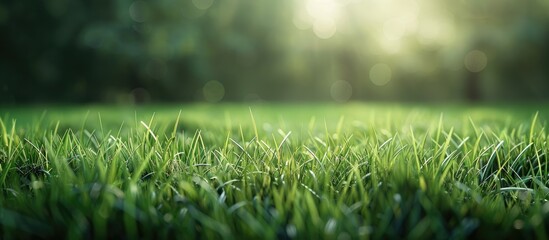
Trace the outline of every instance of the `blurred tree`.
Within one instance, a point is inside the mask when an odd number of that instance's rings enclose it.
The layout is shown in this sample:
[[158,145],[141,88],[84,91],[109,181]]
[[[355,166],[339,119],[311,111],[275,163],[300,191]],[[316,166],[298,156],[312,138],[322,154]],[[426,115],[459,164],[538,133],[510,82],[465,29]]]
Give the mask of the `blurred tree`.
[[[7,0],[0,3],[0,103],[25,103],[47,101],[91,102],[98,101],[127,103],[154,101],[187,101],[204,100],[204,85],[212,80],[222,84],[224,91],[223,100],[238,101],[257,99],[272,100],[332,100],[332,85],[342,80],[350,84],[353,100],[410,100],[421,101],[444,100],[497,100],[518,99],[531,100],[548,99],[549,53],[549,3],[532,0],[520,2],[495,0],[483,1],[392,1],[346,1],[316,0],[297,2],[289,0],[272,1],[158,0],[42,1],[30,4],[23,1]],[[388,81],[380,85],[371,78],[371,70],[377,64],[388,66]],[[469,69],[480,64],[485,66],[480,69]]]

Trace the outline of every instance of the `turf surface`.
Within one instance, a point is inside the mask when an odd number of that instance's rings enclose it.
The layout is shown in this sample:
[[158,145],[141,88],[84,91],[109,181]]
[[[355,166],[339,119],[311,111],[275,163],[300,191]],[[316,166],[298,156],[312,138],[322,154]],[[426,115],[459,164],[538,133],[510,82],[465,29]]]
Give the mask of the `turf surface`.
[[241,104],[125,107],[121,106],[81,106],[77,107],[45,106],[0,108],[0,236],[5,239],[34,237],[80,239],[129,238],[286,239],[319,238],[323,239],[436,238],[547,238],[549,226],[549,175],[546,123],[549,113],[543,104],[525,106],[495,105],[489,106],[364,104],[342,105],[304,104],[258,104],[250,106]]

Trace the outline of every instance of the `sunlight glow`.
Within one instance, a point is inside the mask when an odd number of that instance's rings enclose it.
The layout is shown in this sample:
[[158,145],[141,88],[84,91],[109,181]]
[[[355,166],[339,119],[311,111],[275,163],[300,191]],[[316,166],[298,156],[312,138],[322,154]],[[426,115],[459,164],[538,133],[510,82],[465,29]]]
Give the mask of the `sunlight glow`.
[[417,31],[417,38],[419,42],[423,45],[445,45],[452,41],[455,37],[454,21],[453,20],[454,16],[450,13],[444,11],[443,14],[439,12],[438,14],[432,14],[424,16],[420,19]]
[[398,40],[399,39],[391,40],[381,39],[380,38],[379,43],[383,51],[388,54],[395,54],[399,53],[401,49],[402,41]]
[[313,30],[316,36],[322,39],[326,39],[330,38],[336,34],[337,28],[336,23],[331,19],[319,19],[315,21],[313,26]]
[[321,19],[330,19],[334,20],[337,16],[338,15],[339,7],[337,3],[333,0],[309,0],[307,3],[306,8],[307,12],[312,18],[316,20]]
[[418,3],[414,0],[398,1],[392,0],[384,1],[376,0],[377,7],[375,10],[380,12],[378,17],[380,21],[384,21],[383,26],[383,32],[387,40],[398,40],[409,34],[414,32],[417,30],[420,7]]
[[[340,12],[341,5],[337,2],[333,0],[309,0],[306,4],[305,9],[313,26],[313,31],[316,36],[322,39],[326,39],[330,38],[336,34],[337,28],[337,19]],[[301,18],[297,18],[297,20],[302,19],[296,23],[296,18],[294,18],[294,23],[298,28],[303,29],[305,21]]]
[[383,29],[385,36],[388,40],[397,40],[403,37],[406,33],[406,22],[402,19],[391,19],[393,20],[386,21],[384,25]]
[[379,47],[384,53],[392,55],[406,52],[414,49],[409,49],[410,44],[414,39],[410,37],[418,34],[420,14],[422,9],[419,3],[415,0],[370,0],[363,1],[360,9],[364,9],[366,14],[362,17],[363,25],[366,31],[375,33],[375,37]]

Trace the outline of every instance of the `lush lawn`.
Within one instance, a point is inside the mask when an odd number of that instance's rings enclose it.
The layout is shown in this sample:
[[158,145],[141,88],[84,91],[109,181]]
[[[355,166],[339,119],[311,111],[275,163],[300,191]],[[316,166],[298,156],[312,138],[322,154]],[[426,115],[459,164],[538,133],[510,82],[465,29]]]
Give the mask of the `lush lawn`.
[[312,104],[290,105],[279,104],[248,105],[247,104],[123,107],[90,106],[80,107],[0,107],[0,234],[0,238],[104,238],[222,238],[233,239],[314,238],[337,239],[362,238],[488,238],[549,237],[549,172],[546,121],[549,117],[548,105],[515,106],[407,105],[367,104],[332,105]]

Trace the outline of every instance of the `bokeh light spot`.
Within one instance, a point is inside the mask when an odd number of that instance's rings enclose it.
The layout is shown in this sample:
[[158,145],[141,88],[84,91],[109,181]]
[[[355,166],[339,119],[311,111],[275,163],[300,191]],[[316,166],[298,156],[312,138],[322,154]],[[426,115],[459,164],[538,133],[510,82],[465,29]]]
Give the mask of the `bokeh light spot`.
[[387,84],[391,79],[392,75],[392,71],[390,67],[387,65],[382,63],[378,63],[371,68],[369,73],[370,79],[372,83],[378,86],[383,86]]
[[269,123],[265,122],[263,125],[263,130],[269,133],[273,131],[273,126]]
[[330,19],[318,19],[314,22],[313,29],[313,30],[316,36],[322,39],[326,39],[330,38],[335,35],[337,29],[336,25],[334,21]]
[[331,87],[330,92],[333,99],[338,102],[346,102],[351,98],[352,94],[352,87],[347,81],[339,80],[335,82],[334,82]]
[[164,214],[163,218],[165,222],[170,223],[173,219],[173,215],[169,213],[165,213],[167,214]]
[[201,10],[205,10],[209,8],[213,5],[214,0],[192,0],[193,3],[196,8]]
[[[313,32],[318,38],[325,39],[331,38],[335,34],[337,29],[336,20],[338,15],[339,7],[338,3],[332,0],[309,0],[306,5],[306,10],[311,20],[313,27]],[[294,20],[294,24],[301,29],[306,27],[305,22],[299,23]]]
[[140,23],[145,22],[149,14],[149,9],[147,3],[141,0],[136,0],[138,1],[135,1],[130,5],[129,12],[131,19],[135,21]]
[[519,230],[524,228],[525,223],[524,222],[523,220],[518,219],[514,221],[513,226],[514,228]]
[[480,72],[486,68],[487,64],[487,57],[485,53],[479,50],[473,50],[468,53],[465,57],[464,63],[466,68],[470,71],[473,72]]
[[203,90],[204,99],[209,102],[218,102],[223,99],[223,98],[225,94],[225,89],[222,83],[221,83],[217,81],[209,81],[204,85]]
[[337,3],[335,1],[331,0],[309,0],[307,3],[306,8],[307,12],[312,18],[317,19],[335,19],[337,15],[338,9]]

